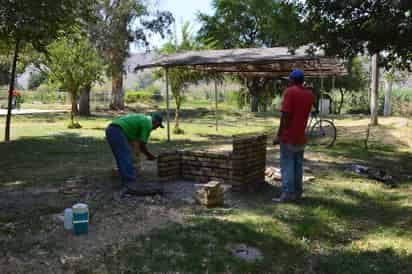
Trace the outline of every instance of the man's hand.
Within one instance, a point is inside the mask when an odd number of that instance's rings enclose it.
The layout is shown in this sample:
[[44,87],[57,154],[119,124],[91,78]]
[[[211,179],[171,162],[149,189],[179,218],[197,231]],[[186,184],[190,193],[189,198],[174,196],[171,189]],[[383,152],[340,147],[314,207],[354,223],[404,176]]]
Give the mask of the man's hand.
[[150,154],[150,155],[145,156],[147,157],[147,160],[152,161],[156,160],[156,157],[155,156]]
[[139,144],[141,152],[146,156],[147,160],[152,161],[156,160],[156,158],[147,148],[146,144],[142,142],[139,141]]
[[272,145],[279,145],[280,144],[279,137],[278,136],[274,136],[276,137],[274,138],[272,143],[274,144]]

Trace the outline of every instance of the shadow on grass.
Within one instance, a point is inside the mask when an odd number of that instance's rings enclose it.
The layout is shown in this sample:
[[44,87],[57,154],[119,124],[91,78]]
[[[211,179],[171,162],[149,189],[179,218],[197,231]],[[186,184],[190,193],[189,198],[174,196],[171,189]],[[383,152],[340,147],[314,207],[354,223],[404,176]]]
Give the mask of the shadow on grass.
[[[38,137],[24,137],[10,143],[0,143],[0,155],[7,155],[0,158],[0,186],[7,185],[19,181],[21,186],[30,186],[34,184],[63,184],[65,179],[77,176],[98,176],[103,174],[107,177],[114,163],[114,160],[109,146],[103,138],[85,137],[76,132],[66,132],[64,131],[53,135]],[[214,140],[211,136],[209,140],[194,142],[189,139],[175,140],[169,143],[165,140],[161,140],[153,138],[149,145],[153,152],[157,153],[180,149],[199,149],[206,148],[211,145],[213,140],[213,145],[225,144],[228,141],[223,138],[220,140]]]
[[103,166],[110,166],[111,160],[111,155],[110,150],[103,139],[88,137],[83,137],[75,132],[62,132],[53,135],[38,137],[24,137],[10,143],[0,143],[0,154],[8,156],[0,158],[0,164],[2,168],[0,171],[0,185],[15,181],[25,181],[27,185],[35,183],[43,183],[53,181],[59,181],[68,177],[91,175],[102,170]]
[[409,152],[399,151],[398,147],[394,145],[377,143],[371,144],[367,151],[364,147],[363,141],[359,140],[343,140],[338,142],[335,146],[326,149],[318,147],[314,148],[314,151],[322,152],[331,157],[344,157],[353,160],[354,163],[363,163],[372,167],[382,168],[386,170],[391,170],[395,172],[401,172],[411,170],[412,166],[412,153]]
[[[210,218],[197,218],[192,225],[176,225],[136,238],[128,245],[113,257],[107,257],[105,262],[111,273],[168,273],[172,272],[187,273],[289,273],[302,271],[304,266],[303,249],[298,245],[287,242],[279,231],[275,230],[264,232],[259,232],[254,224],[221,221]],[[260,249],[264,259],[248,263],[233,256],[230,247],[236,244],[241,244]]]
[[[199,119],[204,118],[210,115],[214,115],[214,109],[209,109],[202,107],[197,107],[199,108],[189,109],[181,109],[179,113],[180,114],[180,118],[185,119],[189,119],[187,118],[194,119]],[[170,109],[169,113],[172,121],[175,116],[175,109]],[[158,112],[165,117],[167,116],[166,109],[161,108]]]
[[[346,189],[341,192],[337,192],[333,194],[325,192],[316,196],[311,195],[303,199],[295,210],[285,215],[279,215],[278,218],[287,224],[298,239],[304,237],[314,240],[319,240],[330,243],[331,246],[339,244],[346,244],[368,233],[372,233],[377,230],[390,230],[398,227],[410,219],[412,211],[410,207],[396,205],[396,201],[406,198],[395,195],[391,195],[383,193],[379,195],[373,196],[365,192],[358,192],[350,189]],[[269,208],[263,209],[258,214],[270,214]]]
[[320,257],[319,262],[319,266],[318,268],[320,273],[361,273],[365,274],[370,273],[380,273],[384,274],[401,273],[410,273],[412,266],[412,255],[398,252],[391,248],[385,248],[387,249],[365,251],[347,250],[342,250],[336,251],[329,255]]
[[381,191],[353,191],[348,183],[348,188],[339,187],[333,190],[333,185],[327,188],[319,187],[315,185],[309,186],[304,199],[295,204],[281,205],[271,202],[272,198],[279,195],[280,191],[279,187],[268,187],[257,193],[242,194],[236,198],[242,200],[243,206],[238,207],[243,213],[260,216],[264,218],[277,218],[287,225],[297,239],[305,238],[312,240],[318,240],[332,247],[339,245],[345,245],[362,237],[366,234],[381,231],[390,231],[397,230],[398,235],[408,236],[412,227],[411,223],[412,209],[407,206],[402,206],[399,202],[408,198],[408,194],[396,193]]
[[[256,223],[221,221],[210,218],[197,218],[192,225],[174,225],[136,238],[115,254],[106,256],[104,262],[110,273],[168,273],[172,272],[187,273],[408,273],[412,264],[412,256],[407,254],[401,254],[392,249],[372,250],[334,249],[329,252],[321,254],[310,250],[286,236],[274,225],[267,227],[263,232]],[[233,256],[230,247],[236,244],[241,244],[259,249],[263,255],[263,259],[253,262],[246,262]]]
[[32,122],[40,121],[43,122],[45,121],[49,123],[54,123],[60,121],[66,121],[68,122],[70,118],[70,113],[37,113],[35,114],[26,114],[22,116],[15,116],[17,115],[12,116],[12,124],[13,126],[13,121],[14,119],[22,121],[26,120]]

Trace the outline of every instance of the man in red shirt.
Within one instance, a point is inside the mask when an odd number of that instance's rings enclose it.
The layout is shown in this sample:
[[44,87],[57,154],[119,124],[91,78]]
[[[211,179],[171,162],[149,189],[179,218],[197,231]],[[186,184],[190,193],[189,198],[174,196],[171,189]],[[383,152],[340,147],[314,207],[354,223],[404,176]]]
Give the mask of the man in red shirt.
[[281,123],[277,135],[274,140],[274,144],[280,144],[280,161],[282,181],[282,195],[273,201],[283,202],[292,201],[300,198],[302,194],[303,164],[303,158],[305,145],[307,141],[305,133],[309,115],[311,111],[314,100],[314,94],[308,89],[303,87],[304,77],[304,73],[300,70],[293,70],[289,76],[290,86],[284,92],[281,107]]

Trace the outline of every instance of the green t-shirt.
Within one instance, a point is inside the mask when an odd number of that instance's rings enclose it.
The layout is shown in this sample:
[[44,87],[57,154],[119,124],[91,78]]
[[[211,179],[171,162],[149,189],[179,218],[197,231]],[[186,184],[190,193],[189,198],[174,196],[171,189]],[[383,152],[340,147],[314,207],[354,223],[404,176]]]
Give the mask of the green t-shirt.
[[124,133],[129,141],[134,141],[138,140],[147,143],[152,129],[152,121],[151,117],[141,114],[132,114],[120,117],[114,120],[112,123],[121,127]]

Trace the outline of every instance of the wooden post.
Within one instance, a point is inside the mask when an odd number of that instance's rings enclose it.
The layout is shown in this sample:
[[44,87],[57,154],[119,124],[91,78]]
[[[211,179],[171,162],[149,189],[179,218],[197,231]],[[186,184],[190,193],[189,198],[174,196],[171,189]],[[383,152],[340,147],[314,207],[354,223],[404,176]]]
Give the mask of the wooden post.
[[384,100],[384,116],[386,117],[391,116],[391,98],[392,94],[393,82],[395,74],[395,71],[394,66],[386,75],[386,86]]
[[166,99],[166,110],[167,128],[167,141],[170,142],[170,106],[169,89],[169,84],[168,69],[169,68],[165,67],[165,81]]
[[379,66],[378,61],[379,57],[379,53],[377,53],[372,56],[372,58],[371,89],[370,108],[371,115],[371,119],[370,123],[373,127],[374,126],[378,125],[378,104],[379,82]]
[[217,80],[214,81],[215,93],[215,119],[216,127],[216,131],[218,131],[218,99],[217,97],[218,95]]
[[322,98],[324,86],[324,79],[321,75],[321,84],[320,93],[319,97],[320,95],[319,104],[319,116],[321,119],[323,107],[323,103]]
[[247,87],[247,80],[245,77],[244,84],[245,88],[244,99],[244,113],[245,125],[246,127],[248,123],[247,122],[247,108],[248,110],[247,101],[247,91],[246,93]]
[[17,62],[19,51],[20,40],[16,40],[14,55],[12,66],[12,71],[11,71],[9,87],[8,96],[8,104],[6,120],[5,133],[5,141],[8,142],[10,141],[10,128],[12,112],[12,101],[13,93],[15,86],[15,82],[16,70]]
[[[336,77],[334,74],[332,77],[332,94],[334,94],[335,85]],[[330,104],[330,114],[333,114],[332,119],[333,122],[334,120],[334,115],[335,113],[336,115],[336,111],[333,109],[331,108],[333,107],[332,102],[330,102],[331,106]]]

